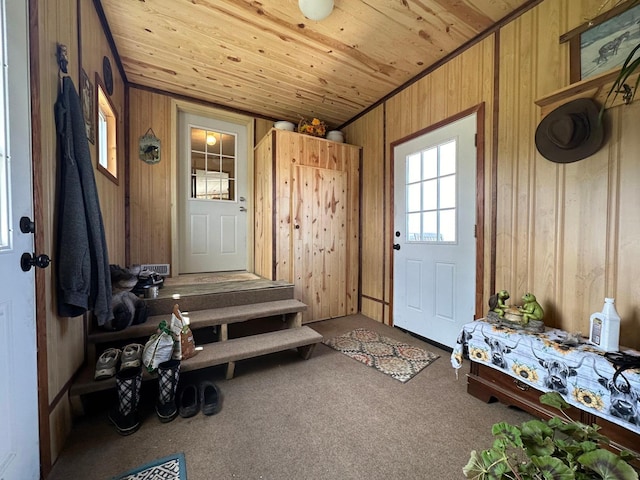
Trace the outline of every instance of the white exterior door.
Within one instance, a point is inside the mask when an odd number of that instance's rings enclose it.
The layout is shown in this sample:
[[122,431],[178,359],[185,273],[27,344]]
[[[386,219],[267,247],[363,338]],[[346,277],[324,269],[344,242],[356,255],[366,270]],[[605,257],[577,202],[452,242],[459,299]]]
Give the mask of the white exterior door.
[[180,213],[180,273],[191,273],[242,270],[247,270],[248,185],[247,132],[246,126],[181,112],[179,116],[179,149],[178,154]]
[[476,113],[394,147],[394,273],[393,320],[395,325],[446,346],[453,347],[461,327],[474,319],[476,250],[475,242],[476,202],[476,150],[475,145]]
[[0,371],[0,478],[7,480],[27,480],[38,479],[40,474],[39,461],[37,391],[37,359],[35,313],[35,280],[33,268],[26,273],[21,269],[20,260],[22,253],[33,253],[33,235],[20,231],[20,217],[33,218],[30,119],[30,110],[28,62],[29,56],[27,35],[28,29],[26,0],[0,0],[0,54],[4,67],[0,73],[0,273]]

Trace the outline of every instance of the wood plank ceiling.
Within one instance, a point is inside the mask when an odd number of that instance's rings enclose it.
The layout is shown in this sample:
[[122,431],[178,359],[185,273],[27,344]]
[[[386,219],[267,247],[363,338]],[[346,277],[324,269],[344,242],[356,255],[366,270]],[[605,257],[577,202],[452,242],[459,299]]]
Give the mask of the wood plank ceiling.
[[329,17],[321,21],[307,20],[300,11],[297,0],[111,0],[99,0],[129,83],[195,98],[267,118],[289,120],[297,123],[300,117],[319,117],[334,128],[351,119],[511,13],[531,0],[335,0],[335,8]]

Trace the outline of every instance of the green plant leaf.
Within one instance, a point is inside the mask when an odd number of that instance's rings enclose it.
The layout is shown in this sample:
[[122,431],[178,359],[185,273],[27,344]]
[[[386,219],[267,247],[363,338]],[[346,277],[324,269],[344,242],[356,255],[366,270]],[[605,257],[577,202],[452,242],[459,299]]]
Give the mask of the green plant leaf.
[[492,428],[492,434],[497,437],[505,439],[509,441],[511,445],[522,448],[523,446],[521,438],[521,433],[520,429],[516,426],[511,425],[505,422],[499,422],[501,423],[494,424]]
[[574,471],[568,466],[563,463],[560,459],[549,456],[532,456],[531,461],[538,469],[542,474],[543,478],[546,480],[574,480],[575,476]]
[[560,410],[565,410],[571,407],[558,392],[547,392],[549,393],[542,394],[539,398],[540,403],[553,407]]
[[528,455],[540,455],[538,456],[550,455],[555,451],[555,447],[553,439],[553,429],[548,426],[546,422],[538,420],[531,420],[522,424],[521,438]]
[[625,461],[610,451],[602,449],[598,449],[581,455],[577,460],[580,464],[589,469],[597,473],[605,480],[638,480],[638,473]]
[[499,480],[503,478],[503,475],[511,470],[506,457],[503,452],[498,452],[491,449],[479,453],[474,450],[471,452],[469,461],[463,468],[463,473],[466,478],[470,478],[478,480]]

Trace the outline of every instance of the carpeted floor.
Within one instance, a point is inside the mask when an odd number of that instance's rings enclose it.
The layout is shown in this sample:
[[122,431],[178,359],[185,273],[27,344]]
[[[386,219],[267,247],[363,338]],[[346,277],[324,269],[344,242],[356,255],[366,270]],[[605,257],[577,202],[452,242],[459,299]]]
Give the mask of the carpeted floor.
[[[362,327],[396,340],[434,352],[442,357],[404,384],[371,368],[367,368],[332,348],[319,343],[309,361],[301,360],[294,350],[237,363],[235,379],[224,380],[224,368],[216,368],[199,372],[200,377],[214,379],[224,395],[224,408],[215,416],[197,415],[188,419],[178,418],[167,424],[160,423],[154,412],[156,391],[144,388],[141,409],[144,420],[139,431],[127,437],[120,437],[106,419],[106,411],[114,400],[104,393],[95,401],[95,408],[77,422],[48,480],[106,479],[150,461],[179,451],[185,454],[189,480],[235,479],[276,480],[389,480],[451,480],[464,478],[461,469],[467,463],[471,449],[486,449],[492,444],[491,425],[500,421],[521,422],[531,418],[528,414],[496,403],[486,404],[466,393],[465,364],[458,381],[448,359],[449,353],[425,343],[397,329],[391,328],[360,315],[309,324],[327,339]],[[180,384],[198,380],[184,374]]]
[[394,378],[402,382],[408,381],[440,356],[418,347],[394,340],[367,329],[359,328],[341,335],[324,340],[324,344],[360,362]]

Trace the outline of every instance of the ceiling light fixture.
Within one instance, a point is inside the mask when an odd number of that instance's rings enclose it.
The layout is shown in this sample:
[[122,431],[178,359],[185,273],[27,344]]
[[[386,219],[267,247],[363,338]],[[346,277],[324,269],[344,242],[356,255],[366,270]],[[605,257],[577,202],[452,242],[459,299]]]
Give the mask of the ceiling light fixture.
[[331,13],[334,7],[334,0],[299,0],[299,8],[305,17],[311,20],[320,21],[328,17]]
[[206,141],[207,145],[211,146],[215,145],[217,140],[213,134],[209,133],[206,137]]

